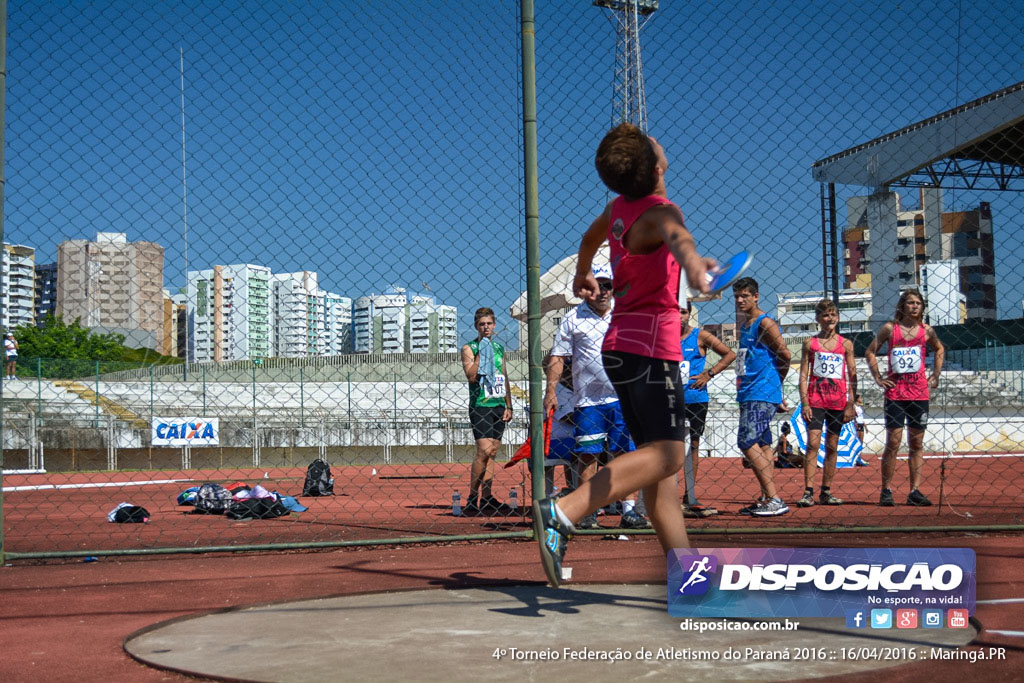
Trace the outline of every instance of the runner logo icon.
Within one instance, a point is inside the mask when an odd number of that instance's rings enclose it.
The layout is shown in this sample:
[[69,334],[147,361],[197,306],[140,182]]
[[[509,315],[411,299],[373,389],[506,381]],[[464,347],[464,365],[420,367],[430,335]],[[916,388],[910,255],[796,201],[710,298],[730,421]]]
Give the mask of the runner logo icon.
[[695,555],[691,556],[684,556],[679,558],[679,566],[686,569],[679,590],[680,595],[701,595],[707,592],[710,585],[709,575],[715,573],[718,565],[717,558],[712,555]]

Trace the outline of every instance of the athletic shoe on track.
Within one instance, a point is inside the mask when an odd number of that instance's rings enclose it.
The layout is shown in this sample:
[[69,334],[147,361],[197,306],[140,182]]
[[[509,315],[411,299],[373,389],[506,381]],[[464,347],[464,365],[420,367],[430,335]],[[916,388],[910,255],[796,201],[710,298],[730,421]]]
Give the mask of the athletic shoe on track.
[[879,501],[878,505],[884,507],[891,507],[895,506],[893,496],[891,490],[887,489],[883,489],[880,494]]
[[906,501],[908,505],[925,507],[933,504],[926,496],[916,489],[914,489],[909,494]]
[[596,513],[588,515],[578,522],[576,525],[577,530],[596,530],[602,528],[598,522]]
[[696,519],[710,517],[718,514],[717,508],[700,505],[695,505],[691,506],[683,503],[682,508],[683,518]]
[[843,504],[843,500],[835,496],[830,492],[822,491],[819,496],[819,502],[824,505],[830,505],[834,506]]
[[814,506],[815,502],[813,496],[813,492],[805,491],[802,497],[797,501],[796,505],[801,508]]
[[647,529],[651,527],[650,522],[642,515],[633,510],[622,514],[620,520],[620,528],[633,530],[640,529]]
[[560,586],[562,571],[562,562],[568,541],[571,535],[565,527],[559,520],[555,508],[555,500],[546,498],[534,502],[532,507],[533,511],[533,525],[534,535],[538,542],[542,564],[549,583],[556,588]]
[[488,515],[500,515],[507,514],[508,510],[503,503],[493,497],[488,497],[486,498],[481,498],[479,504],[479,510],[481,514]]
[[744,515],[751,515],[753,510],[766,500],[763,496],[762,496],[749,505],[739,510],[739,514]]
[[751,515],[759,517],[766,517],[783,515],[789,512],[789,508],[779,497],[774,497],[759,504],[751,511]]

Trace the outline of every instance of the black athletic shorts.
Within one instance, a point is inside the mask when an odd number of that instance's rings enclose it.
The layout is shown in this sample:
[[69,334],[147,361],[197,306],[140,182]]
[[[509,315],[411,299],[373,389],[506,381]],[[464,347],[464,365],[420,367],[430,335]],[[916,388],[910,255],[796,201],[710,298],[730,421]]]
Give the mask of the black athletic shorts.
[[505,406],[474,406],[469,409],[469,415],[475,440],[485,439],[501,439],[506,425],[502,418],[505,410]]
[[837,434],[840,432],[844,423],[844,409],[829,409],[812,407],[812,417],[810,421],[805,423],[808,430],[813,430],[820,431],[824,423],[828,433]]
[[688,425],[691,439],[703,436],[705,430],[708,407],[708,403],[687,403],[685,406],[685,419]]
[[686,433],[685,424],[685,403],[678,363],[617,351],[609,351],[602,354],[605,371],[613,385],[620,400],[624,419],[636,446],[662,440],[684,441]]
[[886,429],[902,429],[905,425],[912,429],[925,429],[928,421],[929,401],[925,400],[909,401],[899,401],[886,399],[884,405],[884,417]]

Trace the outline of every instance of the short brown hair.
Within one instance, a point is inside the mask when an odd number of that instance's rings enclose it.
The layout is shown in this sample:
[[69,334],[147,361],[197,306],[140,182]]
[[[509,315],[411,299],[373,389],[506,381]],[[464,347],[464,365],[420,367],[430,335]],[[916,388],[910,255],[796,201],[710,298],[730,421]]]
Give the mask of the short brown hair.
[[759,294],[759,286],[757,281],[751,277],[742,277],[733,284],[733,292],[735,293],[744,290],[748,291],[752,294]]
[[474,327],[483,317],[491,317],[496,323],[496,317],[493,310],[488,307],[483,307],[476,310],[474,317]]
[[821,299],[816,304],[814,310],[816,315],[822,315],[830,311],[835,311],[838,315],[838,308],[833,300],[829,299]]
[[657,155],[649,137],[638,127],[631,123],[621,123],[606,134],[599,145],[596,156],[595,165],[601,179],[610,190],[629,199],[638,199],[652,194],[657,186],[656,170],[658,161]]

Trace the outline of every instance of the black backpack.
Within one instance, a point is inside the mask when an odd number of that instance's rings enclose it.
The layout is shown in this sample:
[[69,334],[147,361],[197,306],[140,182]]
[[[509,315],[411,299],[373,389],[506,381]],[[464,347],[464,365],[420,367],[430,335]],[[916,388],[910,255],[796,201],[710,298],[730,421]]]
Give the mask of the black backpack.
[[219,484],[213,483],[204,483],[199,489],[196,494],[193,513],[198,514],[222,514],[226,512],[232,503],[233,498],[231,492]]
[[108,521],[118,523],[145,523],[149,522],[151,516],[148,510],[143,507],[126,503],[122,503],[108,515]]
[[308,466],[303,489],[301,496],[317,496],[334,495],[334,483],[329,465],[322,459],[318,458]]
[[276,498],[264,498],[254,499],[250,498],[232,502],[226,514],[228,518],[237,520],[256,519],[270,519],[288,515],[290,511]]

